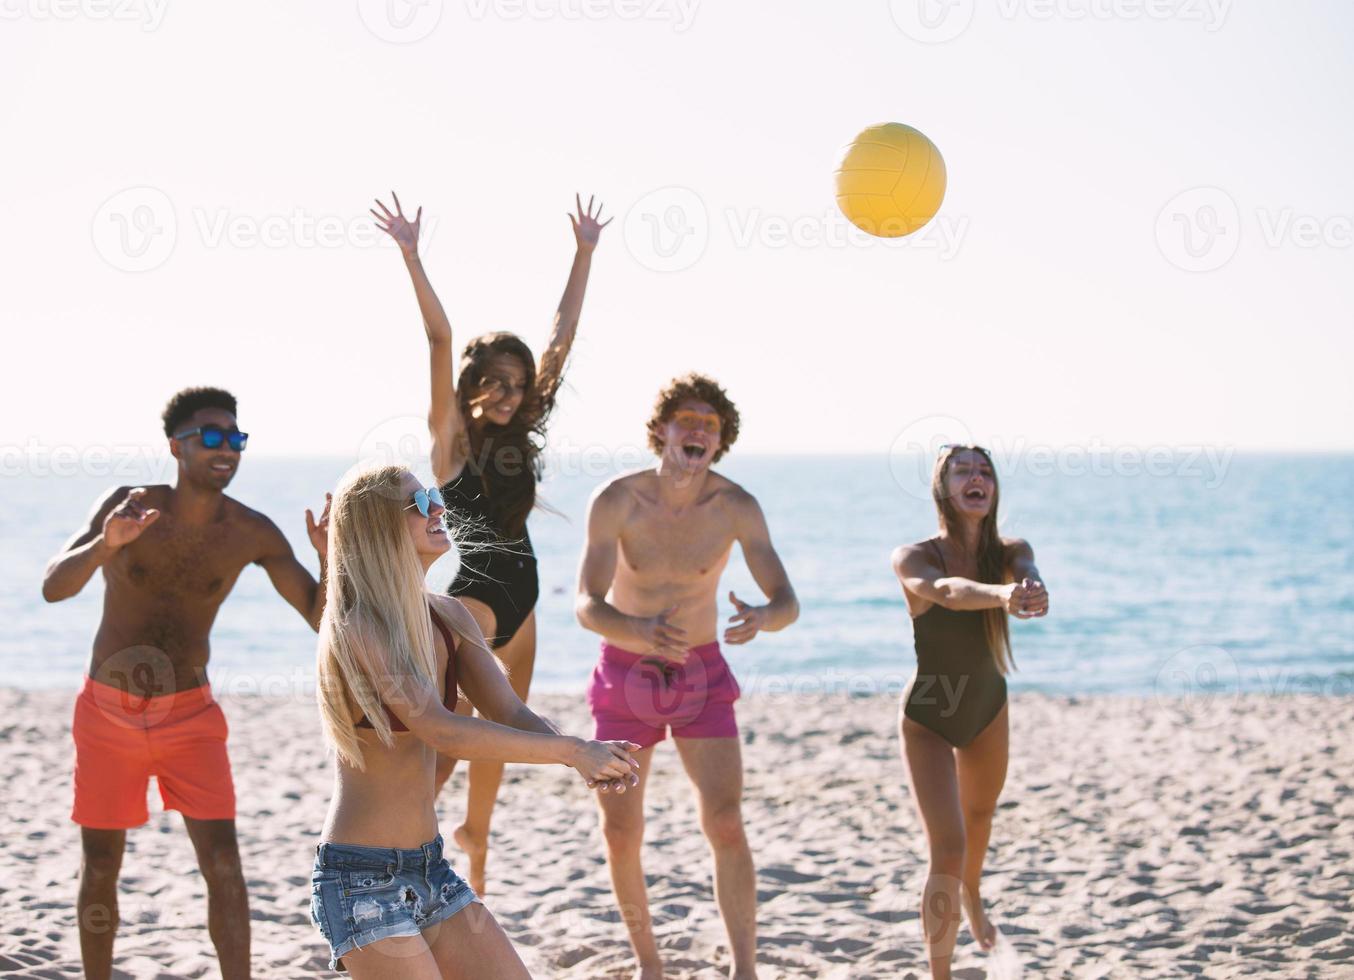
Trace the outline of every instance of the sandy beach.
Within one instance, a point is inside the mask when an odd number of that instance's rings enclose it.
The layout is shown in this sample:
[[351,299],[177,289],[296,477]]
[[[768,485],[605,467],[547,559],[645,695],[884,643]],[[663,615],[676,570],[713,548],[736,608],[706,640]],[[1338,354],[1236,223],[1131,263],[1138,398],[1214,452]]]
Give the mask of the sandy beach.
[[[1252,696],[1204,704],[1136,698],[1057,698],[1019,694],[1013,702],[1012,768],[994,829],[985,888],[995,918],[1013,942],[1027,977],[1338,977],[1354,970],[1354,742],[1350,699]],[[744,813],[759,872],[761,976],[867,978],[926,976],[915,907],[925,867],[921,835],[899,762],[893,698],[816,696],[746,698],[740,705],[747,778]],[[563,769],[509,767],[496,821],[487,900],[539,977],[616,978],[628,976],[629,950],[615,916],[595,812],[581,781]],[[224,698],[240,805],[239,830],[252,908],[255,975],[294,978],[325,972],[326,948],[308,919],[309,867],[330,790],[331,773],[309,700]],[[69,813],[72,693],[0,690],[0,750],[6,775],[0,854],[0,973],[7,977],[80,976],[74,907],[79,847]],[[178,814],[162,813],[153,786],[151,822],[130,835],[121,884],[122,924],[117,947],[118,976],[176,978],[217,975],[205,924],[205,892]],[[689,787],[670,744],[659,747],[649,788],[646,863],[657,933],[673,978],[719,978],[728,957]],[[536,699],[537,708],[573,732],[589,732],[583,699],[554,695]],[[969,980],[992,975],[964,930],[956,974]],[[444,797],[443,833],[459,822],[463,773]]]

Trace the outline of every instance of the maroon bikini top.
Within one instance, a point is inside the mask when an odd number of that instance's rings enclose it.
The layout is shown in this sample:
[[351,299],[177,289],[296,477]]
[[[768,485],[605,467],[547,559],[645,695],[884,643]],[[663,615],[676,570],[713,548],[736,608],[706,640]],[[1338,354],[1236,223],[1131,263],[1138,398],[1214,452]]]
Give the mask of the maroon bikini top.
[[[429,611],[432,623],[442,635],[448,653],[444,681],[444,694],[443,703],[446,708],[454,711],[457,699],[456,643],[452,633],[430,606]],[[409,729],[386,707],[386,712],[392,732],[405,732]],[[372,724],[365,715],[355,724],[359,728],[373,728]]]

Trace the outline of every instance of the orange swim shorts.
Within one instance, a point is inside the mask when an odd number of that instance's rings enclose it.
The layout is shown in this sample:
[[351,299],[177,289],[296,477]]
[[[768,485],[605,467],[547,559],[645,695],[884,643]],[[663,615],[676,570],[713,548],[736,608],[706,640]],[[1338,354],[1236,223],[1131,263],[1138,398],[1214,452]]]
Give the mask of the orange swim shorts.
[[75,705],[72,730],[76,750],[72,820],[81,826],[98,829],[124,829],[142,825],[148,820],[147,793],[149,778],[155,775],[165,810],[174,809],[191,818],[204,820],[235,819],[235,796],[226,745],[228,733],[226,720],[208,685],[149,698],[134,695],[87,677]]

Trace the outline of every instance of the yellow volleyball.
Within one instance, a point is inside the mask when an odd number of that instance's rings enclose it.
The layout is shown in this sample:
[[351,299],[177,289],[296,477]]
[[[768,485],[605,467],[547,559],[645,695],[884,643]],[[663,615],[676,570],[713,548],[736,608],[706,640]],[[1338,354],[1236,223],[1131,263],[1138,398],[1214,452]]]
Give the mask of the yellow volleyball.
[[895,238],[907,235],[919,229],[932,219],[939,209],[946,189],[946,169],[942,155],[929,138],[914,127],[898,123],[884,123],[866,128],[846,147],[835,175],[837,203],[844,216],[860,229],[876,237]]

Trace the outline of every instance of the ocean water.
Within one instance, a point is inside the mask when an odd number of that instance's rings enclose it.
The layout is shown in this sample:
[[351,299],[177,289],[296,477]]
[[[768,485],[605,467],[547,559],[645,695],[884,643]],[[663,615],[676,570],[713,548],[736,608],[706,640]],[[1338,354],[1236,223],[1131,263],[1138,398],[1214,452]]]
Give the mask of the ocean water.
[[[1211,466],[1181,457],[1150,475],[1133,466],[1101,473],[1081,464],[1001,466],[1003,532],[1029,539],[1052,598],[1047,619],[1011,622],[1017,669],[1011,688],[1064,693],[1174,694],[1207,691],[1354,693],[1354,456],[1236,456]],[[913,667],[911,626],[887,557],[894,546],[935,533],[934,508],[920,491],[918,463],[880,457],[761,457],[731,455],[717,468],[758,496],[800,599],[802,616],[792,627],[726,652],[745,691],[901,690]],[[79,597],[57,604],[44,604],[39,589],[44,563],[85,520],[95,499],[110,484],[147,482],[164,467],[125,463],[115,475],[43,475],[39,467],[0,478],[5,500],[0,520],[0,610],[8,627],[0,636],[0,676],[7,685],[72,688],[80,681],[99,612],[103,582],[97,575]],[[587,498],[606,470],[574,460],[554,460],[541,493],[557,514],[539,511],[530,522],[542,576],[535,690],[581,692],[597,656],[597,638],[576,625],[571,608]],[[247,568],[221,611],[213,636],[212,680],[220,690],[282,694],[307,690],[313,678],[314,634],[275,593],[261,569]],[[318,566],[304,534],[303,509],[316,506],[352,460],[246,457],[229,493],[274,518],[312,570]],[[759,594],[736,549],[719,596],[724,617],[730,587],[751,602]],[[455,559],[446,559],[429,576],[435,584],[450,581]]]

